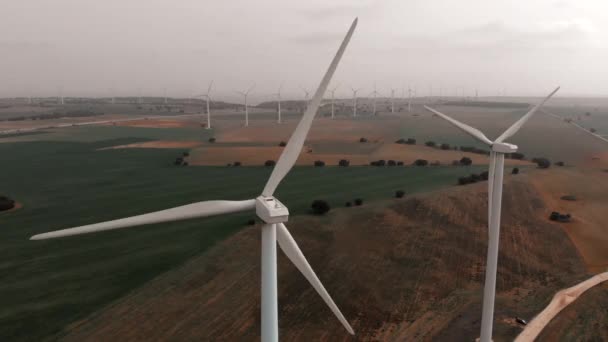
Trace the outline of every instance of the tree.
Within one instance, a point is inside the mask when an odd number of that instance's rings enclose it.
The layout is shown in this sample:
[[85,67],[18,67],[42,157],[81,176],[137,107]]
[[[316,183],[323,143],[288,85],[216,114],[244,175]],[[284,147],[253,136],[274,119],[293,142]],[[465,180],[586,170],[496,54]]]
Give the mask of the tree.
[[484,171],[480,174],[481,180],[487,181],[489,177],[489,173],[488,171]]
[[354,204],[357,206],[361,206],[363,203],[363,199],[359,198],[357,198],[354,200]]
[[395,193],[395,197],[398,198],[403,198],[405,194],[406,193],[402,190],[397,190]]
[[216,142],[216,138],[212,137],[208,139],[208,142],[211,143],[215,143]]
[[511,173],[514,175],[519,174],[519,168],[515,167],[516,168],[513,168]]
[[472,183],[474,183],[480,181],[482,179],[480,175],[476,174],[471,174],[470,177]]
[[406,140],[402,138],[401,138],[396,141],[394,142],[397,144],[406,144]]
[[233,166],[236,167],[240,167],[242,165],[241,162],[237,161],[233,163]]
[[472,183],[472,180],[470,176],[466,176],[464,177],[459,177],[458,180],[458,184],[460,185],[464,185]]
[[184,157],[188,157],[189,156],[189,152],[183,152],[182,155]]
[[275,166],[276,162],[273,160],[268,160],[263,164],[268,167]]
[[554,164],[557,166],[565,166],[565,163],[563,161],[559,161]]
[[329,211],[330,210],[330,206],[329,205],[326,201],[322,200],[314,200],[311,205],[312,210],[315,215],[323,215]]
[[360,138],[359,142],[362,143],[367,143],[368,141],[368,139],[363,137],[361,138]]
[[314,162],[314,166],[317,167],[323,167],[325,166],[325,162],[318,160]]
[[450,150],[450,145],[446,143],[442,143],[440,146],[440,149],[445,150]]
[[256,222],[255,219],[251,219],[247,221],[247,224],[251,226],[254,225],[255,225]]
[[398,161],[397,164],[397,166],[403,166],[404,164],[404,162],[402,161]]
[[185,160],[182,164],[182,166],[187,166],[190,164],[186,161]]
[[281,147],[285,147],[286,146],[286,142],[282,141],[279,143],[280,148]]
[[406,142],[406,144],[411,145],[416,145],[416,139],[412,138],[408,138]]
[[535,161],[538,166],[538,168],[545,169],[550,167],[551,166],[551,162],[546,158],[534,158],[536,159]]
[[515,152],[510,154],[510,158],[518,160],[523,160],[525,157],[525,155],[521,153],[517,152]]
[[184,157],[177,157],[174,162],[174,165],[180,165],[182,164],[184,159],[182,158]]
[[350,202],[346,202],[345,205],[347,207],[351,207],[352,205],[352,203]]
[[414,165],[417,166],[426,166],[428,165],[428,161],[423,159],[417,159],[416,161],[415,159]]
[[341,159],[338,164],[339,166],[344,167],[348,167],[350,163],[349,160],[343,159]]
[[397,165],[396,161],[392,160],[388,160],[387,165],[390,166],[395,166]]
[[472,164],[472,162],[471,158],[467,157],[462,157],[460,161],[459,161],[461,165],[468,166]]
[[436,143],[432,141],[427,141],[425,144],[426,146],[431,147],[436,147]]

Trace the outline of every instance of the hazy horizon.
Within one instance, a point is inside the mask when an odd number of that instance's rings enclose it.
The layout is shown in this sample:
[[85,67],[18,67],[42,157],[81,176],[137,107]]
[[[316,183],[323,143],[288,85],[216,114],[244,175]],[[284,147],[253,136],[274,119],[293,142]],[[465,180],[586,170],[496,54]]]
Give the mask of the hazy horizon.
[[441,87],[444,95],[464,94],[472,97],[477,89],[480,96],[541,96],[561,84],[560,96],[582,96],[599,97],[608,95],[608,68],[602,62],[608,58],[608,24],[604,19],[608,4],[597,0],[587,2],[531,0],[522,5],[504,1],[490,3],[478,0],[465,3],[453,1],[340,1],[329,4],[317,0],[296,4],[267,0],[252,3],[245,1],[205,4],[191,0],[175,2],[130,0],[126,1],[59,0],[51,2],[7,0],[0,15],[0,48],[2,52],[0,97],[31,96],[56,96],[61,92],[67,96],[162,96],[166,87],[168,97],[187,97],[205,92],[209,81],[215,80],[213,95],[216,100],[238,101],[236,92],[257,84],[251,96],[253,102],[272,100],[280,84],[284,83],[284,97],[294,99],[304,97],[300,87],[314,89],[352,20],[359,16],[359,25],[333,83],[339,85],[336,97],[350,97],[350,86],[363,89],[359,94],[365,98],[376,84],[383,97],[390,96],[390,89],[416,88],[418,96],[438,95]]

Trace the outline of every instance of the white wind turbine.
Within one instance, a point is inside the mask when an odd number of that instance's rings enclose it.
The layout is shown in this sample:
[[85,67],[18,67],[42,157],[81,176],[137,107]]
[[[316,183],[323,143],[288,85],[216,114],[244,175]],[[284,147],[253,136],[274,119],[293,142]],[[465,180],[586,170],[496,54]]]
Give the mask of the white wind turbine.
[[391,114],[394,114],[395,112],[395,105],[394,101],[395,97],[395,90],[397,89],[391,88]]
[[214,80],[211,80],[208,87],[207,93],[197,96],[200,97],[205,97],[206,101],[206,108],[207,120],[206,129],[211,129],[210,107],[210,95]]
[[411,112],[411,107],[412,95],[412,91],[411,87],[408,86],[408,93],[409,97],[408,102],[408,112]]
[[304,99],[305,107],[308,107],[309,103],[309,91],[305,88],[301,86],[300,87],[300,88],[304,93],[305,94]]
[[356,89],[351,87],[351,89],[353,93],[353,117],[356,117],[357,115],[357,93],[362,89],[360,88]]
[[425,108],[452,124],[491,148],[488,183],[488,247],[484,288],[480,342],[491,342],[492,332],[496,283],[497,264],[499,243],[500,224],[504,163],[505,154],[517,152],[518,146],[503,142],[515,134],[547,100],[553,96],[560,88],[558,87],[510,127],[493,142],[479,130],[456,120],[438,111],[427,106]]
[[282,123],[281,114],[281,92],[283,85],[283,83],[281,83],[278,89],[278,91],[275,95],[277,96],[278,104],[277,112],[278,114],[277,123],[280,124]]
[[374,84],[374,89],[372,93],[369,94],[372,95],[373,95],[372,107],[373,111],[372,115],[375,116],[376,114],[376,113],[377,95],[379,94],[376,89],[376,84]]
[[273,196],[275,190],[294,165],[301,151],[323,96],[355,29],[358,20],[355,19],[317,89],[310,105],[304,114],[283,151],[260,196],[255,199],[240,201],[204,201],[160,211],[127,218],[35,235],[32,240],[48,239],[163,222],[167,222],[225,214],[255,209],[257,214],[266,224],[262,227],[261,288],[261,340],[265,342],[278,342],[277,258],[276,251],[277,242],[286,255],[311,284],[350,334],[354,332],[314,272],[284,224],[288,220],[289,210]]
[[247,91],[243,92],[236,92],[244,96],[245,115],[245,127],[248,127],[248,121],[249,123],[248,116],[248,96],[251,91],[255,88],[255,82]]
[[335,117],[335,106],[334,108],[335,100],[335,92],[339,85],[337,85],[332,89],[330,90],[331,94],[331,119],[334,119]]

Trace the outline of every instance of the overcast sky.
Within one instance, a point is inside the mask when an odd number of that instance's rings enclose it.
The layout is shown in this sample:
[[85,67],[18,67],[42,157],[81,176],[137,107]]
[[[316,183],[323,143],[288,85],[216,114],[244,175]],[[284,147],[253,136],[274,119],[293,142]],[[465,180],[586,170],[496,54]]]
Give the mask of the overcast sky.
[[208,81],[215,80],[215,98],[234,99],[234,90],[242,90],[256,82],[255,101],[269,99],[283,81],[286,96],[299,97],[303,94],[298,87],[312,88],[316,86],[354,17],[359,17],[359,26],[333,80],[341,96],[350,96],[350,86],[365,88],[359,94],[366,95],[373,90],[374,81],[382,94],[389,95],[391,88],[416,87],[419,96],[429,94],[431,85],[436,96],[442,87],[444,94],[453,94],[458,87],[471,96],[478,87],[480,95],[495,95],[505,90],[508,95],[539,95],[547,93],[557,85],[562,85],[561,96],[608,96],[608,1],[604,0],[469,0],[345,0],[341,1],[229,0],[219,1],[187,0],[2,0],[0,7],[0,96],[56,95],[61,87],[65,95],[98,96],[134,94],[161,95],[166,87],[169,96],[187,96],[205,91]]

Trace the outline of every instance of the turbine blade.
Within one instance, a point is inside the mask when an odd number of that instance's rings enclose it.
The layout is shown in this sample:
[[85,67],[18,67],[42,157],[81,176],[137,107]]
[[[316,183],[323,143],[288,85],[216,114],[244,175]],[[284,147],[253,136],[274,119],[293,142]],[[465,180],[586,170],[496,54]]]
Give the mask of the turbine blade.
[[339,309],[318,278],[295,241],[283,223],[278,223],[276,234],[278,243],[280,247],[286,255],[311,284],[313,287],[329,307],[334,314],[350,334],[354,336],[354,331]]
[[502,142],[512,136],[535,114],[537,110],[557,92],[560,88],[559,86],[553,91],[539,103],[536,105],[527,113],[506,130],[501,136],[496,139],[496,142]]
[[545,110],[541,109],[540,111],[550,116],[555,118],[568,124],[570,124],[579,129],[590,135],[591,135],[605,142],[608,142],[608,139],[598,134],[594,133],[591,132],[580,125],[572,121],[565,121],[563,117],[557,115],[549,112]]
[[482,132],[477,129],[456,120],[436,110],[425,105],[424,108],[433,113],[439,116],[465,132],[480,141],[490,146],[494,143],[490,139],[485,136]]
[[243,211],[255,208],[255,200],[235,201],[220,201],[208,201],[200,202],[146,214],[94,224],[71,228],[35,235],[30,238],[30,240],[41,240],[96,232],[137,226],[149,224],[176,221],[211,216]]
[[344,52],[357,25],[358,19],[355,19],[323,78],[298,125],[290,138],[277,163],[262,193],[265,196],[272,196],[278,185],[294,165],[303,147],[305,140],[323,96]]

